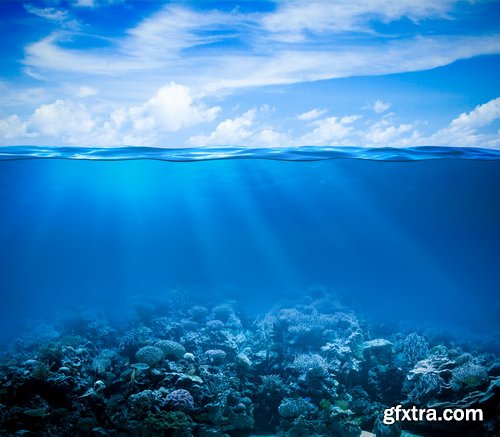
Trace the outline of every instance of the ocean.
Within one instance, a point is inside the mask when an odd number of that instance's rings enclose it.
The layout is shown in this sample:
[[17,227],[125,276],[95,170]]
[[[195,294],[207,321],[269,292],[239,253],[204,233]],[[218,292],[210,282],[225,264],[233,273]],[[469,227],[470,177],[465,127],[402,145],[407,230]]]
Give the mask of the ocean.
[[[188,390],[196,407],[179,410],[187,424],[180,435],[249,435],[256,432],[280,435],[351,435],[332,426],[300,434],[295,423],[301,417],[320,425],[319,414],[344,400],[353,414],[341,422],[371,433],[378,420],[355,409],[355,385],[362,388],[370,401],[389,407],[405,401],[422,407],[444,401],[459,404],[473,389],[428,393],[419,397],[402,383],[422,359],[431,360],[433,348],[443,344],[455,366],[442,384],[451,384],[453,369],[461,365],[451,351],[456,348],[485,370],[474,389],[485,394],[494,377],[500,348],[500,152],[486,149],[446,148],[371,149],[342,148],[248,149],[241,148],[171,149],[125,148],[113,149],[20,147],[1,147],[0,152],[0,340],[4,354],[0,374],[9,375],[30,359],[48,364],[46,382],[60,372],[76,380],[65,389],[73,394],[61,405],[40,389],[37,400],[14,397],[0,389],[0,406],[43,411],[30,424],[22,414],[0,412],[0,430],[7,434],[26,429],[41,435],[65,435],[69,428],[54,428],[59,408],[76,415],[79,396],[92,386],[99,394],[100,414],[87,404],[90,435],[119,435],[126,417],[133,435],[177,435],[169,428],[138,430],[155,413],[101,413],[114,396],[132,397],[145,390]],[[374,356],[367,342],[357,359],[359,367],[346,374],[332,363],[342,359],[339,351],[335,358],[324,346],[336,343],[341,327],[330,328],[325,318],[343,313],[355,315],[364,342],[382,338],[392,343],[391,357]],[[206,406],[215,402],[202,388],[162,378],[165,373],[187,374],[187,369],[204,379],[200,366],[212,366],[226,376],[241,379],[234,411],[228,412],[230,395],[219,417],[211,417]],[[121,374],[137,359],[138,350],[164,340],[180,343],[190,356],[176,363],[150,361],[141,381]],[[79,335],[88,352],[89,367],[102,350],[114,351],[105,375],[72,367],[63,360],[67,337]],[[401,384],[385,397],[374,388],[369,369],[390,365],[400,370]],[[271,317],[274,330],[267,346],[277,354],[267,368],[251,329]],[[410,363],[395,364],[411,332],[427,343],[426,352]],[[277,375],[289,389],[267,402],[258,387],[265,375]],[[453,435],[457,428],[403,422],[400,427],[420,435]],[[310,375],[295,361],[308,355],[327,367],[327,374]],[[216,320],[226,325],[224,338],[191,338]],[[140,327],[151,331],[128,350],[120,349],[124,333]],[[99,338],[81,325],[100,320],[113,334]],[[42,342],[56,343],[62,352],[57,358],[39,358]],[[286,399],[303,399],[302,412],[285,413]],[[154,331],[160,317],[172,323],[172,330]],[[222,350],[228,356],[223,359],[206,357],[207,350]],[[30,342],[26,337],[42,329],[51,333]],[[300,337],[291,327],[302,323],[309,326]],[[311,317],[325,322],[315,334]],[[283,328],[283,310],[295,311]],[[242,425],[232,429],[223,418],[234,424],[240,413]],[[95,380],[102,380],[108,392],[95,389]],[[478,430],[469,424],[462,435]],[[244,354],[249,366],[237,364]],[[226,305],[227,315],[215,308]],[[117,387],[120,377],[129,384]],[[193,307],[204,308],[195,317]],[[212,434],[202,434],[200,429],[214,430]],[[295,362],[296,379],[290,379]],[[490,417],[489,427],[499,423]],[[318,380],[315,391],[307,390]]]

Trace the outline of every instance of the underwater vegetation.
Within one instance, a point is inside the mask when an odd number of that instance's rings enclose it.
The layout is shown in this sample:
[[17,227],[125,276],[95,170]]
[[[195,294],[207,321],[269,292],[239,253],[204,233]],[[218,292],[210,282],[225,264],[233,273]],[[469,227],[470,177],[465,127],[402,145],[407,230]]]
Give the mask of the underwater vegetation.
[[[260,317],[248,317],[235,301],[205,302],[185,298],[180,301],[146,302],[135,306],[135,315],[125,322],[111,323],[100,313],[72,314],[52,324],[43,323],[33,324],[2,353],[0,364],[0,434],[7,436],[25,435],[48,436],[233,436],[267,435],[286,436],[397,436],[401,435],[498,436],[500,393],[500,364],[494,354],[476,351],[454,338],[445,338],[423,332],[380,331],[378,327],[337,302],[326,290],[320,294],[317,289],[299,300],[280,303]],[[387,426],[382,423],[383,409],[399,404],[406,407],[461,408],[481,408],[484,412],[484,422],[402,422]]]

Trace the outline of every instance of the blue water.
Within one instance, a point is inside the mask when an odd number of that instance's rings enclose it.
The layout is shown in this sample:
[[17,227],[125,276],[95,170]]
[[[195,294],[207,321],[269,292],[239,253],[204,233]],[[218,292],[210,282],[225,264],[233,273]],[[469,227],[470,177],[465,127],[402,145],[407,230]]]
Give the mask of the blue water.
[[228,148],[182,149],[119,148],[115,149],[29,147],[0,147],[0,338],[9,340],[29,318],[51,318],[89,306],[101,308],[112,317],[121,317],[131,299],[168,298],[171,289],[195,291],[199,296],[221,294],[241,301],[249,313],[263,313],[279,300],[302,295],[312,286],[322,286],[365,316],[389,324],[428,326],[462,336],[475,336],[490,344],[498,344],[500,312],[500,151],[459,148],[409,148],[405,149],[323,148],[265,149]]

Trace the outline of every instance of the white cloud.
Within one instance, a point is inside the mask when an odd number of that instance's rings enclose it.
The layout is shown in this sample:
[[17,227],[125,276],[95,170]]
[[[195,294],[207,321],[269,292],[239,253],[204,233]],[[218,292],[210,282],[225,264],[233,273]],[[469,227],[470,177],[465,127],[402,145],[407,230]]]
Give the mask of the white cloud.
[[9,86],[7,86],[0,90],[0,96],[2,103],[0,111],[15,111],[26,107],[37,106],[49,100],[47,90],[40,87],[32,87],[21,89]]
[[[423,36],[415,35],[379,38],[377,44],[365,44],[363,39],[349,39],[325,38],[324,34],[338,29],[351,30],[351,26],[365,25],[407,17],[416,20],[425,18],[443,16],[455,2],[451,1],[407,0],[402,2],[355,0],[334,3],[322,1],[299,2],[295,1],[281,3],[276,12],[247,14],[235,12],[197,11],[178,5],[169,5],[127,30],[123,39],[101,39],[109,45],[104,47],[80,49],[67,47],[74,34],[59,31],[25,47],[24,63],[33,70],[50,71],[62,74],[111,76],[105,81],[112,88],[118,78],[124,78],[142,71],[157,87],[169,80],[183,83],[193,88],[216,94],[238,88],[277,84],[284,84],[363,75],[376,75],[423,70],[446,65],[459,59],[500,52],[500,35],[475,35],[455,36],[443,35]],[[274,21],[279,29],[309,36],[306,40],[289,44],[276,41],[276,33],[271,25]],[[227,42],[215,47],[214,42]]]
[[[40,105],[24,122],[16,114],[0,120],[0,135],[4,143],[16,138],[20,141],[27,136],[38,138],[43,142],[52,144],[101,145],[105,146],[130,144],[139,145],[160,145],[165,133],[178,131],[186,127],[213,121],[221,109],[217,106],[207,106],[198,98],[193,97],[187,87],[174,83],[161,87],[150,99],[139,105],[118,107],[110,111],[108,106],[98,103],[93,106],[70,100],[57,99],[54,103]],[[96,90],[83,88],[77,91],[77,96],[92,95]]]
[[91,8],[96,6],[96,4],[95,0],[77,0],[73,2],[74,6],[79,7],[87,7]]
[[63,10],[50,7],[44,8],[39,8],[33,5],[29,4],[25,4],[24,7],[26,11],[32,14],[37,16],[51,21],[62,22],[66,21],[68,19],[69,15],[67,10]]
[[391,104],[380,100],[376,100],[371,107],[372,110],[376,113],[382,113],[388,110],[391,106]]
[[17,115],[12,115],[8,117],[0,120],[0,139],[9,140],[16,140],[25,136],[27,126],[26,122],[21,121]]
[[117,53],[114,49],[111,53],[104,51],[80,51],[76,49],[70,49],[64,48],[59,44],[69,37],[65,32],[55,32],[39,41],[31,44],[25,47],[25,56],[24,63],[38,69],[50,71],[55,71],[79,74],[84,73],[96,75],[119,75],[124,73],[137,72],[143,70],[150,70],[159,67],[159,63],[155,65],[153,61],[147,62],[143,59]]
[[477,106],[470,112],[460,114],[457,118],[453,119],[449,125],[430,136],[422,138],[420,142],[426,145],[474,146],[485,147],[500,147],[500,139],[498,133],[488,134],[480,132],[481,128],[487,127],[500,118],[500,98],[495,98],[486,103]]
[[220,110],[219,106],[209,107],[200,102],[194,100],[188,87],[181,85],[172,82],[172,83],[159,89],[153,97],[141,105],[118,109],[111,114],[112,121],[120,128],[127,124],[131,125],[134,130],[143,131],[141,130],[152,129],[159,131],[176,131],[184,127],[213,121],[216,117]]
[[72,19],[68,11],[67,10],[59,9],[53,7],[39,8],[31,4],[23,4],[26,11],[41,18],[60,24],[64,28],[75,30],[79,29],[80,25],[77,20]]
[[102,6],[112,5],[113,4],[121,3],[125,0],[71,0],[71,4],[76,7],[87,8],[94,8]]
[[83,98],[89,97],[92,96],[96,95],[100,92],[95,88],[90,86],[81,86],[77,89],[76,93],[76,97]]
[[95,122],[91,114],[81,105],[58,99],[54,103],[43,105],[36,109],[30,118],[28,124],[30,130],[41,135],[50,136],[63,136],[72,137],[76,135],[88,134],[95,126]]
[[190,137],[188,141],[189,145],[198,147],[211,146],[235,146],[258,147],[281,147],[294,145],[291,138],[285,133],[279,131],[268,125],[268,123],[264,124],[258,122],[258,115],[267,120],[266,114],[275,110],[267,105],[263,105],[258,108],[253,108],[239,116],[234,118],[229,118],[219,123],[213,131],[207,135],[198,135]]
[[307,121],[316,119],[320,117],[328,111],[325,109],[322,109],[316,108],[309,111],[303,113],[297,116],[297,119],[303,121]]
[[203,146],[228,145],[244,145],[243,141],[247,140],[252,134],[252,131],[249,129],[253,124],[256,113],[256,109],[251,109],[239,117],[232,119],[227,119],[218,124],[215,130],[207,136],[199,135],[189,138],[188,143],[194,146],[202,147]]
[[[204,146],[231,145],[255,147],[278,147],[298,145],[327,145],[338,146],[347,145],[400,147],[422,145],[441,145],[487,147],[500,148],[500,135],[494,124],[500,117],[500,97],[478,106],[469,112],[461,114],[451,121],[448,126],[426,135],[418,131],[416,126],[425,126],[425,122],[418,121],[398,123],[395,114],[388,114],[376,120],[361,119],[358,115],[352,114],[341,117],[333,116],[309,122],[310,130],[302,134],[296,131],[282,131],[270,123],[269,114],[275,109],[264,106],[251,109],[241,115],[221,121],[210,134],[189,136],[184,146]],[[0,120],[0,144],[26,144],[28,139],[36,139],[37,144],[63,144],[112,146],[121,145],[146,145],[167,147],[171,144],[165,135],[193,125],[213,121],[220,108],[206,106],[201,99],[191,97],[188,88],[172,83],[159,90],[156,94],[141,105],[125,106],[109,111],[97,106],[59,99],[50,104],[43,104],[24,120],[16,114]],[[175,145],[183,145],[176,141]]]
[[333,2],[329,0],[291,0],[280,4],[276,11],[265,16],[262,21],[264,29],[275,34],[278,39],[287,42],[296,42],[308,38],[307,32],[313,33],[335,33],[348,31],[365,32],[371,32],[370,22],[376,19],[386,23],[406,17],[415,21],[428,18],[444,18],[457,1],[451,0],[407,0],[403,1],[373,0],[337,0]]
[[163,83],[167,80],[181,80],[186,83],[186,70],[196,67],[196,76],[200,77],[200,68],[213,64],[213,59],[202,60],[189,56],[180,56],[180,51],[193,47],[198,47],[230,37],[229,27],[237,25],[235,15],[208,11],[201,13],[179,6],[167,5],[158,12],[143,20],[136,26],[127,30],[123,39],[100,38],[101,43],[107,41],[108,47],[93,49],[70,49],[63,46],[73,39],[73,33],[66,31],[56,31],[34,43],[28,44],[25,48],[25,58],[23,62],[27,65],[41,69],[70,73],[77,73],[99,75],[122,76],[140,71],[154,72],[161,74]]
[[411,124],[402,124],[396,125],[393,121],[392,117],[385,117],[370,126],[365,137],[369,145],[395,146],[394,142],[401,139],[402,135],[413,130],[414,126]]
[[360,117],[356,115],[348,115],[350,116],[338,117],[334,116],[315,121],[312,123],[315,127],[312,131],[301,136],[298,140],[298,145],[315,145],[319,146],[330,145],[350,145],[342,143],[344,142],[354,130],[352,124]]
[[256,147],[281,147],[292,146],[293,142],[287,134],[274,130],[271,128],[264,128],[264,129],[254,134],[252,141],[252,145]]
[[496,98],[484,104],[476,106],[473,111],[461,114],[451,122],[450,129],[456,131],[463,131],[474,130],[481,127],[487,126],[500,117],[500,98]]

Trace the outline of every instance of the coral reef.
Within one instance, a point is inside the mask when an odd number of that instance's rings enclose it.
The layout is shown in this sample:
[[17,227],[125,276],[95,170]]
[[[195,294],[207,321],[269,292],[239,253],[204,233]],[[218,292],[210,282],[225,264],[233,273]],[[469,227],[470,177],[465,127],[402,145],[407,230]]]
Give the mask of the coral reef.
[[[113,325],[102,316],[79,316],[54,324],[32,323],[23,335],[2,353],[0,361],[0,434],[7,436],[28,434],[40,436],[90,435],[103,436],[248,436],[252,435],[357,437],[361,435],[398,436],[410,431],[421,436],[432,435],[495,436],[498,428],[500,385],[499,363],[493,354],[478,352],[456,340],[442,341],[419,332],[377,332],[376,325],[361,319],[323,292],[316,290],[297,302],[278,305],[258,319],[244,317],[236,302],[206,302],[199,299],[193,307],[181,294],[177,303],[135,303],[136,318],[126,323]],[[476,407],[485,410],[484,422],[433,423],[425,421],[387,425],[380,420],[384,409],[400,404],[404,406],[430,407],[438,409]]]

